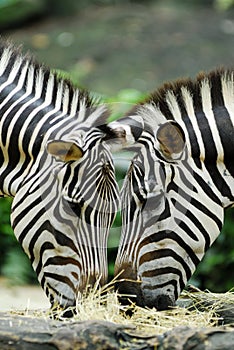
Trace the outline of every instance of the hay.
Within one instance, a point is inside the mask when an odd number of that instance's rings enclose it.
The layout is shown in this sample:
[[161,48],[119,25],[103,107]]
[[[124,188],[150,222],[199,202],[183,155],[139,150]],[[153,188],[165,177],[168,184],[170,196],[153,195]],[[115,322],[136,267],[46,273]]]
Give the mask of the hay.
[[[74,316],[74,320],[80,321],[93,320],[103,320],[125,325],[128,326],[133,326],[139,331],[144,331],[147,335],[156,333],[161,334],[175,327],[180,326],[198,327],[217,326],[218,320],[213,309],[204,311],[200,311],[195,308],[192,310],[180,307],[175,307],[170,310],[164,311],[158,311],[154,308],[150,309],[137,306],[133,304],[126,306],[121,305],[118,300],[118,296],[116,292],[110,292],[102,296],[95,294],[91,294],[81,300],[81,302],[76,306],[77,315]],[[131,316],[128,315],[130,311]]]
[[[234,293],[231,291],[223,294],[219,294],[208,292],[191,293],[186,291],[182,293],[181,300],[186,299],[192,300],[187,307],[181,307],[177,306],[165,311],[158,311],[154,308],[151,309],[139,307],[132,303],[129,305],[121,305],[118,299],[118,294],[113,287],[113,282],[99,289],[98,282],[93,288],[87,288],[86,292],[79,296],[75,310],[77,310],[73,318],[69,319],[63,317],[63,312],[57,314],[58,318],[66,323],[70,323],[86,321],[107,321],[123,325],[127,327],[132,328],[141,333],[148,336],[157,334],[159,335],[179,326],[185,326],[193,328],[198,327],[217,327],[220,319],[217,315],[220,306],[226,305],[234,305]],[[42,317],[45,319],[51,317],[51,312],[37,312],[33,314],[36,317]],[[202,302],[207,300],[207,306],[200,307]],[[29,316],[31,313],[26,310],[24,314]]]
[[[162,334],[178,326],[199,327],[214,327],[218,325],[219,318],[216,314],[220,301],[220,295],[217,294],[217,302],[207,308],[203,308],[202,311],[195,306],[199,302],[194,299],[194,293],[183,292],[182,297],[193,299],[194,301],[193,305],[186,308],[177,306],[165,311],[158,311],[154,308],[150,309],[137,306],[133,303],[129,305],[121,305],[118,299],[118,293],[113,290],[113,283],[111,283],[100,289],[95,286],[93,289],[90,289],[80,297],[76,307],[76,314],[72,320],[73,322],[78,321],[99,320],[112,322],[135,328],[135,329],[148,335]],[[232,293],[226,293],[225,299],[234,301],[234,297]],[[201,292],[206,300],[209,293]],[[215,295],[212,293],[211,298]]]

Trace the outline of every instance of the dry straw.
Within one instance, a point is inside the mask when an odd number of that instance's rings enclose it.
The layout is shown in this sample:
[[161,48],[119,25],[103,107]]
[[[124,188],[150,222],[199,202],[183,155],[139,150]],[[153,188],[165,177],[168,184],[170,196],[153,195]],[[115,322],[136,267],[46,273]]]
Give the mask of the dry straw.
[[[118,294],[113,288],[115,280],[101,288],[98,287],[99,280],[93,288],[87,288],[86,292],[79,296],[76,307],[76,311],[74,317],[70,319],[64,318],[62,312],[57,315],[59,319],[65,322],[77,322],[93,320],[97,320],[113,322],[117,324],[126,325],[126,327],[133,327],[138,331],[148,336],[149,335],[161,334],[174,328],[179,326],[198,327],[216,327],[221,319],[217,316],[217,312],[221,307],[223,311],[225,305],[234,306],[234,295],[233,291],[222,294],[218,294],[207,292],[183,292],[180,301],[184,299],[189,301],[187,307],[181,307],[177,306],[166,311],[158,311],[154,308],[151,309],[139,307],[132,303],[128,305],[121,305],[118,299]],[[33,316],[46,318],[52,315],[48,313],[37,313]]]
[[[151,309],[139,307],[132,303],[129,305],[121,305],[118,299],[118,293],[113,290],[113,281],[101,289],[97,287],[98,283],[91,289],[87,289],[87,292],[80,296],[76,308],[76,314],[73,319],[73,321],[101,320],[108,321],[128,326],[134,326],[137,330],[147,334],[147,335],[160,334],[170,330],[175,327],[180,326],[198,327],[217,326],[219,319],[216,315],[216,310],[218,309],[220,302],[220,294],[215,295],[210,292],[210,298],[215,297],[215,302],[207,308],[203,306],[203,309],[197,307],[199,303],[202,299],[201,296],[207,299],[209,294],[204,292],[196,293],[192,293],[184,292],[182,297],[194,301],[187,307],[181,307],[177,306],[167,311],[158,311],[154,308]],[[225,293],[224,295],[227,300],[234,302],[234,297],[233,293]],[[195,294],[200,294],[199,301],[195,299]]]

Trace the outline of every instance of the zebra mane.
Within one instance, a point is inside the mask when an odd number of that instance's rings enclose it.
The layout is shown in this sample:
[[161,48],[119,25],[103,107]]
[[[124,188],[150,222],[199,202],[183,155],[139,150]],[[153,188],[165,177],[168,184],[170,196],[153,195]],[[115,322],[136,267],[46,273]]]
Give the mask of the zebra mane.
[[[150,129],[168,120],[173,120],[178,121],[189,116],[189,108],[194,112],[198,113],[203,110],[203,106],[208,100],[212,102],[212,108],[226,106],[225,99],[231,106],[231,101],[234,101],[234,71],[230,69],[225,69],[221,68],[207,73],[201,72],[194,80],[189,78],[185,79],[180,79],[173,82],[166,83],[161,87],[152,93],[150,95],[147,99],[135,107],[135,111],[142,116],[146,124]],[[133,111],[127,115],[132,115]]]
[[[87,125],[100,127],[98,126],[105,124],[109,115],[107,112],[107,108],[96,99],[93,98],[86,89],[76,87],[67,79],[60,76],[60,74],[55,72],[44,65],[37,62],[31,54],[23,54],[21,47],[16,47],[10,42],[0,38],[0,77],[5,76],[5,81],[9,79],[11,72],[15,69],[20,70],[27,66],[27,72],[23,88],[26,88],[28,79],[33,79],[33,92],[36,93],[39,89],[41,92],[40,98],[44,101],[49,90],[52,95],[51,104],[55,105],[59,103],[59,108],[72,118],[77,116],[77,120],[81,123],[85,122]],[[18,72],[16,76],[17,79]]]

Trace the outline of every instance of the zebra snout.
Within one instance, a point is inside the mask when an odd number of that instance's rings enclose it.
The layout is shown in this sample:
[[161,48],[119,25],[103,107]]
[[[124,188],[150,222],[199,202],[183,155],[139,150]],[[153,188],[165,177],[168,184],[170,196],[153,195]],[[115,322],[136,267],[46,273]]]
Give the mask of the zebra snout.
[[175,305],[174,297],[166,294],[160,294],[155,297],[152,295],[145,295],[143,290],[141,288],[140,284],[136,281],[127,281],[116,284],[116,288],[119,294],[119,300],[121,304],[126,305],[132,303],[132,302],[141,307],[155,308],[159,311],[166,310]]
[[132,303],[134,303],[140,306],[144,306],[143,301],[142,292],[138,282],[136,281],[124,281],[115,284],[115,288],[118,292],[119,296],[118,295],[119,300],[122,305],[128,305]]
[[162,288],[158,288],[152,289],[147,286],[137,275],[137,271],[133,268],[131,263],[125,263],[120,266],[116,266],[116,275],[117,277],[122,267],[124,267],[124,271],[120,274],[120,278],[115,283],[115,288],[118,292],[119,296],[119,300],[123,305],[127,305],[133,303],[141,307],[146,307],[151,308],[155,307],[159,311],[168,309],[175,305],[175,297],[172,290],[168,288],[166,290]]
[[169,309],[170,307],[174,306],[174,302],[171,298],[170,296],[166,295],[158,295],[155,300],[154,306],[155,306],[158,311]]
[[115,277],[116,279],[115,284],[115,288],[118,292],[118,298],[122,305],[127,305],[133,302],[140,306],[143,306],[143,299],[141,287],[141,281],[138,279],[136,270],[132,264],[131,262],[125,262],[120,265],[117,263],[115,267]]
[[175,304],[175,298],[172,296],[168,294],[159,294],[155,295],[149,294],[145,295],[143,292],[144,306],[151,308],[155,307],[158,311],[166,310],[174,306]]

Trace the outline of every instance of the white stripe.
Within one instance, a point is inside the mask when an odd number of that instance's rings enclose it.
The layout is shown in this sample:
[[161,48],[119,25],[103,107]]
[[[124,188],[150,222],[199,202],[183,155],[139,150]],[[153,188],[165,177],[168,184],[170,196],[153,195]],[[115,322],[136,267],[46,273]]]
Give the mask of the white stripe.
[[5,82],[0,85],[0,92],[3,91],[6,86],[10,85],[14,81],[17,74],[18,73],[22,63],[22,59],[19,59],[15,62],[14,63],[13,67],[11,67],[11,71],[9,75],[8,76],[8,77]]
[[9,47],[5,49],[4,50],[4,51],[1,57],[0,64],[0,76],[2,76],[3,75],[6,68],[11,57],[12,53],[12,51],[10,47]]
[[166,101],[170,111],[173,116],[175,120],[175,121],[180,122],[182,119],[180,108],[177,100],[175,95],[173,91],[169,90],[166,94]]
[[157,127],[161,124],[166,122],[167,120],[166,118],[161,111],[158,106],[157,106],[153,103],[149,103],[151,104],[146,104],[142,106],[139,107],[137,114],[143,117],[143,118],[145,122],[149,127],[154,129],[157,125]]
[[76,113],[77,115],[77,111],[79,100],[79,91],[80,90],[76,89],[73,94],[73,96],[71,104],[71,111],[70,113],[71,117],[75,117]]
[[[36,74],[35,89],[35,96],[33,97],[37,98],[40,98],[44,87],[44,71],[43,73],[42,69],[39,69]],[[34,74],[30,77],[32,80],[33,81],[34,79]],[[29,72],[32,74],[32,71]]]
[[67,85],[65,84],[64,83],[63,97],[62,101],[63,105],[63,111],[66,115],[68,113],[69,105],[69,89]]
[[[8,118],[9,114],[14,107],[17,106],[18,103],[26,98],[27,98],[27,96],[31,94],[33,86],[33,81],[29,78],[29,74],[28,76],[27,84],[27,88],[25,92],[18,100],[14,102],[11,106],[4,114],[1,119],[0,126],[1,131],[5,120]],[[8,145],[13,130],[16,122],[24,109],[25,105],[23,105],[18,111],[11,119],[11,121],[9,125],[8,130],[6,141],[6,145]],[[3,171],[8,167],[9,159],[9,155],[6,146],[6,150],[4,147],[3,149],[5,160],[2,166],[1,167],[1,172],[5,172]],[[4,187],[7,191],[8,190],[8,186],[7,182],[11,179],[7,177],[4,182]],[[33,71],[34,71],[34,67],[30,66],[29,69]],[[10,174],[14,177],[14,172]],[[1,138],[1,144],[2,142],[2,136]]]
[[[18,83],[15,87],[6,97],[2,102],[0,105],[0,110],[2,109],[4,105],[6,105],[7,102],[14,97],[15,94],[19,91],[25,91],[21,88],[23,88],[23,84],[24,84],[28,68],[28,61],[27,61],[21,70],[20,75],[18,82]],[[9,109],[10,108],[13,109],[12,105],[16,106],[15,105],[15,101],[16,102],[14,99],[14,103],[10,105]]]
[[215,144],[218,155],[217,157],[217,161],[222,162],[224,161],[224,153],[217,126],[214,115],[212,105],[211,95],[211,91],[208,79],[206,79],[202,81],[201,86],[201,95],[203,112],[204,112],[208,121],[210,130]]
[[[56,97],[54,109],[54,113],[59,112],[57,111],[61,111],[62,112],[60,114],[53,118],[50,122],[50,124],[55,123],[56,123],[56,121],[61,119],[61,117],[65,115],[65,112],[63,111],[60,110],[62,110],[63,92],[63,82],[61,81],[58,86],[56,94]],[[59,124],[56,125],[59,126]],[[61,121],[60,122],[61,124]]]
[[232,71],[232,73],[228,75],[226,72],[221,78],[222,91],[224,102],[224,104],[228,112],[232,122],[234,128],[234,74]]

